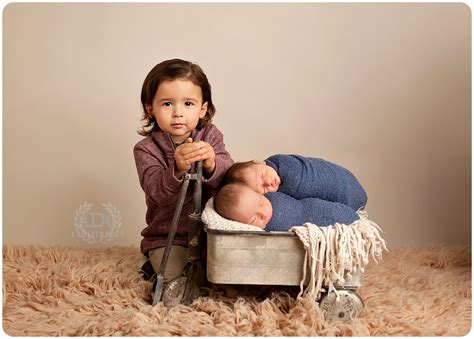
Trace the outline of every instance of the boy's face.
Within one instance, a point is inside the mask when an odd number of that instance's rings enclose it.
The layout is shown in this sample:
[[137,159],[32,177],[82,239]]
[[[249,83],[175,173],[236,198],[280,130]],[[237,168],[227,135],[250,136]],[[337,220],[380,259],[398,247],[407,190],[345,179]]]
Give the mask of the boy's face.
[[177,79],[170,81],[163,81],[159,86],[151,105],[146,105],[147,113],[154,116],[161,130],[170,134],[175,143],[180,143],[186,140],[189,136],[192,130],[196,128],[200,118],[204,117],[207,111],[207,102],[202,104],[202,94],[200,86],[195,85],[192,81],[184,79]]
[[244,188],[239,195],[239,200],[236,207],[234,210],[235,215],[233,216],[236,221],[247,224],[256,226],[260,228],[264,229],[271,219],[272,215],[272,206],[269,200],[264,196],[249,188]]
[[275,170],[271,167],[267,165],[263,162],[259,162],[242,171],[241,177],[243,181],[255,191],[261,194],[265,194],[269,192],[275,192],[278,190],[281,180],[279,176]]

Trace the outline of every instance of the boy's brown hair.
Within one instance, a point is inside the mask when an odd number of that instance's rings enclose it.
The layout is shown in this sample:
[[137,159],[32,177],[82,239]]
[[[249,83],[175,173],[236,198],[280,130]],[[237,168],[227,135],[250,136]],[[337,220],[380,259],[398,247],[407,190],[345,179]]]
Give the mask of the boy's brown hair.
[[211,87],[205,74],[199,65],[191,62],[179,59],[170,59],[162,62],[158,64],[149,72],[144,81],[141,93],[141,100],[143,109],[142,126],[137,132],[143,136],[147,136],[160,129],[154,116],[147,113],[146,105],[153,105],[153,100],[161,82],[179,79],[184,79],[192,81],[196,85],[201,87],[203,103],[208,102],[206,115],[199,120],[197,127],[199,129],[211,123],[213,117],[215,113],[215,108],[212,102]]

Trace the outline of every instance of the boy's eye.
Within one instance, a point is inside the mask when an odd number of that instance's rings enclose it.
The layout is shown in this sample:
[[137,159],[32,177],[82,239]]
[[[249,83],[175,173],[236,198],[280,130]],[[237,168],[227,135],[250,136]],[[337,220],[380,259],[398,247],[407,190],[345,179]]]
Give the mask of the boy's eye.
[[168,107],[169,107],[173,104],[170,102],[165,102],[164,101],[163,106]]
[[192,106],[193,104],[194,103],[187,101],[189,102],[185,102],[185,106]]

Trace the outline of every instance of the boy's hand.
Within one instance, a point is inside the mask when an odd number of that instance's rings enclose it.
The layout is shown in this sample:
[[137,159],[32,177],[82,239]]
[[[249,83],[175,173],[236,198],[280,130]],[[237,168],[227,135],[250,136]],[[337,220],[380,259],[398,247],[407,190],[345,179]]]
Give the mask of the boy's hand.
[[201,153],[201,158],[203,161],[203,169],[211,176],[215,169],[215,153],[213,148],[209,143],[202,141],[200,141],[196,143],[199,147],[200,155]]
[[174,156],[175,160],[175,177],[179,179],[190,169],[193,163],[200,160],[200,156],[197,150],[196,144],[193,142],[192,138],[187,138],[185,142],[181,145],[176,148]]
[[188,171],[194,163],[200,160],[203,160],[203,168],[208,174],[212,174],[215,168],[215,154],[212,146],[205,142],[201,141],[193,142],[192,138],[187,138],[184,144],[183,144],[176,148],[175,155],[174,154],[176,166],[175,171],[175,176],[179,179]]

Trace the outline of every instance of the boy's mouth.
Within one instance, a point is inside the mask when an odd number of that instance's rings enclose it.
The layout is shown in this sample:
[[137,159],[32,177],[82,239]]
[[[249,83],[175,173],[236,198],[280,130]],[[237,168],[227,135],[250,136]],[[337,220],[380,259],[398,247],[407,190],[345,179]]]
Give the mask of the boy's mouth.
[[176,124],[172,124],[170,125],[174,128],[181,128],[185,125],[181,123],[177,123]]

